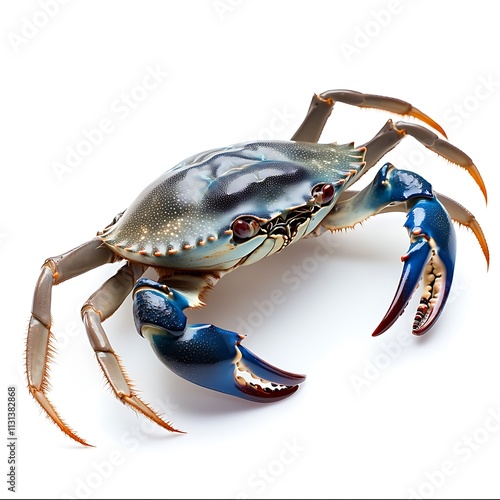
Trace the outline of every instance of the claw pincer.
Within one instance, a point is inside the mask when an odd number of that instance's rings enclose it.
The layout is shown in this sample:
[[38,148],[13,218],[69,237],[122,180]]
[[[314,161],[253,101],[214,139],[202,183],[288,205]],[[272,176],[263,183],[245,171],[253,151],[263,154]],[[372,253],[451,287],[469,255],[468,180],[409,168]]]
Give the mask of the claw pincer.
[[376,213],[395,210],[408,212],[405,226],[408,230],[411,243],[408,252],[402,257],[403,269],[398,287],[390,307],[373,334],[377,336],[389,329],[403,312],[422,278],[424,282],[423,292],[413,325],[413,334],[420,335],[425,333],[433,324],[443,309],[449,293],[453,276],[456,248],[455,233],[450,216],[433,192],[430,183],[414,172],[396,169],[392,164],[387,163],[379,171],[370,185],[350,198],[336,205],[328,218],[326,227],[333,230],[355,224]]
[[140,279],[134,290],[134,317],[138,332],[149,341],[158,358],[176,374],[196,384],[228,394],[257,402],[272,402],[286,397],[298,390],[298,385],[305,380],[305,376],[293,374],[279,369],[266,362],[241,345],[243,335],[208,324],[188,324],[183,310],[189,306],[187,300],[178,292],[150,279]]
[[416,173],[400,170],[387,163],[380,171],[373,183],[383,186],[382,190],[372,189],[372,195],[385,190],[384,195],[379,198],[379,202],[406,202],[407,210],[407,219],[404,225],[408,230],[411,244],[406,254],[402,256],[403,270],[394,298],[385,316],[372,335],[379,335],[388,329],[404,311],[420,281],[423,280],[423,292],[413,325],[413,334],[422,335],[431,327],[442,311],[448,297],[453,277],[456,251],[456,237],[452,222],[446,210],[433,193],[431,185]]
[[407,227],[411,242],[408,252],[402,258],[404,265],[400,281],[396,293],[387,313],[373,334],[375,336],[384,332],[394,323],[404,310],[421,279],[423,280],[423,291],[413,324],[413,334],[422,335],[428,330],[437,319],[441,313],[447,300],[453,279],[456,250],[456,237],[452,222],[447,212],[437,198],[426,199],[418,199],[411,205],[405,225]]

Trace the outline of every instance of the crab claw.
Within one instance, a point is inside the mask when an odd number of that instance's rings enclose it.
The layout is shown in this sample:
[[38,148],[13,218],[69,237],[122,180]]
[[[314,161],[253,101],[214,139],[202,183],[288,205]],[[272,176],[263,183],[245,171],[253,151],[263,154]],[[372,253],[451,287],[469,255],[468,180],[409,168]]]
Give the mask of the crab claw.
[[427,199],[418,199],[409,210],[405,226],[408,230],[411,242],[409,250],[402,258],[404,264],[400,282],[392,302],[386,314],[374,332],[374,336],[379,335],[391,327],[402,313],[410,300],[421,279],[423,279],[423,293],[415,317],[412,330],[415,335],[421,335],[427,332],[437,319],[442,311],[447,300],[453,279],[456,248],[455,232],[450,217],[437,198]]
[[196,384],[224,393],[257,402],[270,402],[282,399],[292,394],[298,389],[298,385],[305,380],[305,376],[286,372],[266,362],[241,345],[243,335],[208,324],[187,324],[183,309],[187,307],[187,302],[179,292],[148,279],[140,279],[134,291],[134,315],[137,329],[141,335],[149,341],[158,358],[176,374]]

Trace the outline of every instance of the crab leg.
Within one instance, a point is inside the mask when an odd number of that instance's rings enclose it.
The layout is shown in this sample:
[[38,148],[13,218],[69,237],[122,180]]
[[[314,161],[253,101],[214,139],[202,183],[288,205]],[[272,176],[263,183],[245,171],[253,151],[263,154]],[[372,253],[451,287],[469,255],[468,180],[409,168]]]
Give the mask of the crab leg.
[[125,374],[118,357],[112,348],[105,332],[102,327],[102,323],[116,311],[131,291],[138,278],[144,273],[145,268],[137,263],[124,266],[95,292],[82,307],[82,318],[98,362],[109,384],[115,395],[121,402],[130,406],[162,427],[173,432],[182,432],[173,428],[170,423],[166,422],[134,393],[130,382]]
[[221,392],[256,402],[273,402],[284,398],[292,394],[298,389],[298,385],[305,380],[305,376],[284,371],[266,362],[241,345],[243,335],[208,324],[188,324],[183,310],[191,306],[186,295],[164,284],[148,279],[140,279],[134,290],[134,312],[136,327],[141,336],[147,339],[160,360],[176,374],[196,384]]
[[435,193],[438,199],[448,212],[450,216],[453,220],[461,225],[465,226],[472,230],[478,241],[485,257],[487,266],[489,267],[490,256],[486,238],[479,224],[473,214],[460,204],[452,199],[440,193]]
[[[349,90],[332,90],[313,96],[308,112],[303,122],[291,139],[295,141],[318,142],[324,127],[333,109],[335,102],[340,102],[359,107],[380,109],[400,115],[413,117],[418,119],[435,129],[446,138],[446,134],[439,124],[406,101],[394,98],[369,94],[365,94]],[[386,153],[392,149],[407,135],[412,136],[426,147],[437,154],[468,171],[480,188],[486,200],[487,194],[485,184],[471,158],[447,141],[442,139],[426,128],[416,124],[399,121],[395,123],[389,120],[374,138],[364,145],[366,149],[366,165],[361,174],[357,176],[356,181],[380,160]]]
[[415,173],[397,169],[390,164],[385,164],[379,171],[371,185],[342,202],[336,204],[329,215],[321,222],[324,227],[333,231],[353,226],[371,216],[381,212],[387,207],[408,212],[405,226],[408,230],[411,242],[409,250],[402,258],[404,264],[400,281],[393,300],[386,314],[372,335],[378,335],[390,328],[403,312],[421,279],[423,279],[423,292],[420,305],[415,316],[413,327],[413,334],[422,335],[433,325],[442,311],[447,299],[452,282],[456,249],[455,234],[449,215],[432,191],[430,184]]
[[53,350],[51,342],[53,335],[51,331],[52,322],[51,317],[51,303],[52,287],[64,281],[107,263],[113,262],[116,258],[112,251],[102,245],[101,241],[96,238],[60,256],[47,259],[42,267],[41,273],[35,289],[31,317],[28,330],[26,345],[26,371],[29,391],[54,423],[64,432],[73,439],[84,445],[88,445],[88,443],[75,434],[61,418],[47,396],[48,386],[48,366]]
[[477,168],[470,157],[447,141],[440,138],[433,132],[422,126],[415,124],[400,121],[395,123],[389,120],[375,137],[361,147],[366,147],[365,159],[366,163],[361,175],[365,173],[379,161],[384,155],[395,147],[404,137],[411,136],[430,150],[451,162],[465,169],[470,174],[481,190],[486,200],[487,198],[487,191],[483,180]]
[[305,119],[292,138],[293,141],[317,142],[330,115],[336,102],[339,102],[363,108],[372,108],[386,111],[405,116],[410,116],[419,119],[439,132],[445,137],[447,136],[441,126],[428,116],[407,102],[399,99],[371,94],[366,94],[350,90],[330,90],[318,95],[314,95]]

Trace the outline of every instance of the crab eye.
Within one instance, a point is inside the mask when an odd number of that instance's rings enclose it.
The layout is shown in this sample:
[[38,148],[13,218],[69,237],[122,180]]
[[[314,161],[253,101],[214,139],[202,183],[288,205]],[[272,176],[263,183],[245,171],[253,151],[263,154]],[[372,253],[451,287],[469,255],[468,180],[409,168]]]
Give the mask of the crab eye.
[[315,186],[312,190],[312,195],[318,205],[325,205],[333,199],[335,191],[333,185],[328,183],[323,184],[319,184]]
[[251,238],[256,235],[260,227],[260,226],[257,220],[249,217],[237,219],[233,222],[232,227],[233,232],[236,238],[240,240],[246,240]]

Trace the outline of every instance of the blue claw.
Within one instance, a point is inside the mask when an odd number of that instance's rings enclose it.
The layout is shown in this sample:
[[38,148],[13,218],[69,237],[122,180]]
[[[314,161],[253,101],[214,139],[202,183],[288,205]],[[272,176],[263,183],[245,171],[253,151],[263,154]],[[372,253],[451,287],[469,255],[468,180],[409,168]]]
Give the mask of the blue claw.
[[160,360],[178,375],[196,384],[231,395],[258,402],[270,402],[285,398],[296,391],[299,385],[306,377],[281,370],[269,364],[241,345],[244,336],[212,325],[198,324],[188,325],[183,310],[189,305],[183,296],[174,290],[149,279],[140,279],[134,290],[134,314],[136,326],[140,334],[150,341],[153,349]]
[[411,241],[410,249],[402,258],[404,265],[399,285],[393,300],[385,316],[373,334],[375,336],[379,335],[388,329],[398,318],[403,312],[420,281],[423,277],[423,292],[413,325],[413,334],[422,335],[433,325],[442,311],[447,300],[452,283],[456,251],[456,241],[455,232],[450,217],[439,201],[434,197],[429,199],[425,198],[417,199],[409,211],[405,225],[408,229]]

